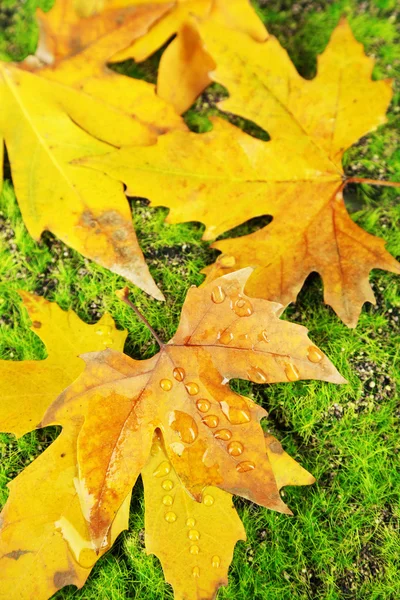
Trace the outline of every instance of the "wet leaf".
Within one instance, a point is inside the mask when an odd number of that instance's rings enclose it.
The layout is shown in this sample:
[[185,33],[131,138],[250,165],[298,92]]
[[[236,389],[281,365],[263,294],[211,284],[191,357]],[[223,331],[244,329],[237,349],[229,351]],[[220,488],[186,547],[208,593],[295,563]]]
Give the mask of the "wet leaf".
[[[172,126],[182,127],[181,121],[166,104],[155,95],[154,86],[111,73],[104,66],[107,57],[128,40],[146,31],[151,23],[164,12],[164,7],[138,11],[136,21],[130,20],[126,26],[101,38],[97,44],[81,54],[34,73],[7,63],[0,63],[0,95],[2,106],[0,121],[0,136],[4,138],[10,160],[14,186],[23,217],[29,232],[37,240],[42,232],[48,230],[82,254],[130,280],[148,293],[159,299],[164,299],[151,277],[136,238],[130,208],[120,184],[111,180],[106,174],[98,175],[70,163],[89,153],[96,155],[110,151],[111,147],[129,143],[146,144],[153,143],[157,135]],[[112,100],[106,101],[103,96],[109,93],[113,89]],[[146,106],[147,118],[141,120]],[[132,103],[139,107],[132,110]]]
[[[186,488],[197,501],[202,500],[204,488],[211,485],[282,512],[290,512],[280,498],[270,463],[264,451],[264,438],[259,422],[267,413],[252,401],[231,391],[227,384],[231,378],[241,378],[260,383],[286,382],[313,378],[338,383],[345,381],[325,356],[308,340],[305,328],[278,319],[281,306],[247,297],[242,290],[252,269],[244,270],[225,276],[201,289],[191,288],[184,305],[178,331],[168,344],[162,344],[160,352],[149,360],[137,361],[113,350],[85,355],[87,369],[55,402],[44,417],[42,425],[62,424],[62,416],[83,403],[87,409],[87,416],[78,435],[79,490],[83,512],[88,520],[93,542],[99,549],[107,545],[108,531],[117,511],[147,461],[155,429],[159,429],[164,439],[168,458]],[[168,471],[168,465],[160,464],[160,473]]]
[[[211,82],[208,74],[214,67],[214,63],[203,48],[192,19],[211,19],[216,25],[240,31],[258,41],[264,41],[268,35],[264,26],[248,0],[177,0],[169,12],[152,27],[149,32],[130,46],[115,55],[112,60],[119,61],[132,58],[139,62],[144,60],[165,44],[174,34],[178,34],[164,52],[160,63],[157,86],[158,95],[173,105],[179,114],[188,109],[197,97]],[[150,1],[141,0],[141,4]]]
[[[166,579],[173,587],[175,600],[193,600],[214,598],[219,587],[227,584],[228,569],[232,559],[234,547],[237,541],[246,539],[245,531],[232,502],[232,495],[215,487],[209,487],[204,490],[202,502],[197,502],[188,494],[176,472],[169,462],[161,439],[156,438],[151,449],[149,461],[141,473],[144,485],[145,501],[145,539],[147,552],[155,554],[161,561]],[[268,456],[278,489],[286,485],[308,485],[314,483],[314,478],[284,452],[280,443],[273,436],[269,435],[265,439]],[[160,472],[160,465],[170,464],[170,469],[168,473]]]
[[[242,33],[223,28],[210,21],[199,26],[206,49],[218,66],[212,77],[228,88],[230,98],[221,103],[221,108],[251,120],[269,132],[272,141],[263,142],[220,120],[213,120],[214,130],[205,134],[173,132],[158,140],[158,144],[139,152],[133,147],[82,162],[127,183],[130,193],[146,197],[155,205],[170,207],[169,222],[197,220],[206,224],[204,239],[212,239],[251,218],[267,214],[273,217],[272,223],[250,235],[216,242],[213,246],[224,252],[216,264],[206,269],[208,280],[249,264],[256,268],[245,289],[251,295],[287,304],[295,300],[307,276],[314,271],[321,275],[324,285],[324,299],[348,326],[355,327],[364,301],[374,302],[374,296],[368,280],[370,269],[377,268],[400,273],[399,263],[384,249],[384,241],[365,232],[350,219],[343,201],[343,187],[351,181],[364,181],[345,177],[341,164],[344,151],[362,136],[385,122],[385,112],[392,96],[391,80],[371,81],[374,60],[365,56],[362,46],[355,40],[347,22],[342,20],[334,32],[327,48],[318,60],[318,74],[311,82],[300,77],[285,51],[273,36],[261,45]],[[142,173],[152,173],[146,180]],[[166,193],[173,187],[174,195]]]
[[[77,436],[85,415],[85,405],[76,405],[76,410],[63,415],[63,429],[56,441],[9,484],[10,496],[0,516],[0,569],[1,573],[0,598],[26,600],[32,599],[45,600],[66,585],[73,584],[81,588],[87,578],[93,565],[103,552],[97,555],[91,542],[74,483],[77,476]],[[60,391],[82,372],[85,363],[77,356],[82,352],[109,347],[122,351],[127,332],[117,331],[111,317],[107,314],[95,325],[84,324],[72,311],[64,312],[55,304],[23,291],[22,296],[32,322],[32,329],[46,345],[48,357],[41,361],[0,361],[3,396],[0,405],[0,431],[14,432],[18,437],[38,426],[45,411]],[[110,537],[111,544],[128,523],[130,496],[129,491],[111,527]]]

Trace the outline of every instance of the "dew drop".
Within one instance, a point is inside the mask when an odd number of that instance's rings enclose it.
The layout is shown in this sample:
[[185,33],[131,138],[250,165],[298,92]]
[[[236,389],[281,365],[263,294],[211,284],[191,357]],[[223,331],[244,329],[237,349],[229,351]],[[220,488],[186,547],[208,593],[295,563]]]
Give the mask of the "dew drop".
[[232,435],[231,431],[227,429],[220,429],[214,433],[214,437],[217,439],[224,440],[222,441],[227,441],[231,439]]
[[163,461],[155,470],[153,473],[153,476],[158,477],[163,477],[169,473],[171,469],[171,464],[167,461]]
[[211,561],[212,567],[216,568],[220,567],[220,565],[221,561],[219,556],[215,555],[216,556],[213,556]]
[[236,262],[236,260],[234,256],[230,255],[221,255],[218,260],[218,262],[222,268],[230,268],[235,266]]
[[262,384],[263,383],[267,383],[268,379],[267,375],[266,374],[261,368],[252,366],[249,370],[248,369],[247,375],[251,381]]
[[176,367],[175,369],[174,367],[173,374],[174,378],[179,382],[182,382],[185,376],[185,372],[183,368],[181,367]]
[[193,577],[198,578],[200,575],[200,570],[198,566],[194,566],[196,567],[193,567],[192,572]]
[[299,372],[296,366],[291,363],[287,363],[285,367],[285,373],[288,380],[292,382],[299,380],[300,378]]
[[105,335],[108,336],[111,334],[112,330],[110,326],[104,325],[99,325],[96,329],[95,331],[97,335],[101,336]]
[[205,506],[212,506],[214,503],[214,497],[208,494],[206,494],[203,499],[203,502]]
[[217,338],[220,343],[224,345],[228,345],[234,338],[234,337],[233,333],[226,329],[225,330],[221,330],[218,334],[218,338]]
[[162,500],[162,503],[166,506],[172,506],[173,502],[173,497],[169,495],[165,495]]
[[233,441],[229,443],[228,448],[228,453],[232,456],[236,457],[241,455],[243,452],[244,448],[242,443],[238,441]]
[[211,300],[216,304],[220,304],[225,301],[226,295],[226,294],[224,290],[221,286],[216,286],[212,291],[211,296]]
[[196,405],[199,411],[204,413],[208,411],[210,409],[211,405],[211,403],[206,399],[205,399],[202,398],[197,400]]
[[173,489],[174,485],[172,481],[167,479],[162,482],[162,488],[166,491],[170,491]]
[[322,360],[324,355],[323,354],[316,346],[311,346],[308,348],[308,352],[307,356],[310,361],[314,363],[318,363]]
[[255,465],[254,462],[250,461],[245,461],[238,463],[236,466],[237,471],[242,473],[254,470],[255,469]]
[[87,548],[83,548],[80,553],[78,561],[81,566],[85,568],[90,568],[94,565],[98,558],[98,557],[96,553],[93,549]]
[[221,409],[224,414],[227,418],[233,425],[237,425],[246,423],[250,422],[251,418],[250,412],[249,408],[246,403],[241,397],[237,396],[233,396],[228,399],[220,402]]
[[208,415],[202,419],[202,422],[206,425],[211,428],[213,428],[217,427],[219,422],[219,418],[215,415]]
[[198,428],[196,423],[192,417],[188,414],[180,411],[175,411],[172,413],[173,417],[170,423],[171,428],[178,433],[179,436],[182,441],[187,444],[190,444],[194,442],[198,435]]
[[186,525],[189,527],[194,527],[196,523],[195,519],[193,518],[188,518],[186,522]]
[[270,340],[268,336],[268,332],[265,330],[263,330],[259,335],[259,340],[264,342],[269,344]]
[[253,314],[253,308],[251,303],[249,300],[242,297],[239,297],[234,303],[233,308],[234,312],[240,317],[247,317]]
[[173,385],[171,380],[167,379],[163,379],[161,380],[160,381],[160,387],[165,391],[169,391],[171,390]]
[[192,541],[198,541],[200,538],[200,534],[198,530],[192,529],[188,532],[188,538]]
[[190,553],[193,555],[197,555],[199,552],[200,551],[199,546],[195,545],[191,545],[190,548]]
[[105,348],[109,348],[112,347],[114,342],[112,338],[107,338],[103,340],[103,345]]
[[165,514],[165,520],[170,523],[172,523],[176,521],[177,517],[175,513],[171,511],[170,511]]
[[188,382],[185,386],[188,393],[193,396],[199,393],[199,386],[194,382]]

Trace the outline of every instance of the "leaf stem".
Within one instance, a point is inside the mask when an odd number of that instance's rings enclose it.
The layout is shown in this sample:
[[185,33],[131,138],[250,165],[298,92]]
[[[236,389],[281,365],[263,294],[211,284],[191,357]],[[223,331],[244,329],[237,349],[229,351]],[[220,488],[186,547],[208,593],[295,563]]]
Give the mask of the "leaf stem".
[[378,180],[371,179],[365,178],[354,177],[350,177],[345,179],[344,183],[346,185],[350,183],[363,183],[373,185],[375,185],[393,187],[400,187],[400,182],[394,182]]
[[165,344],[158,335],[152,327],[144,316],[135,305],[135,304],[130,301],[129,296],[129,290],[126,286],[125,288],[116,291],[117,297],[131,308],[132,308],[136,315],[143,323],[154,337],[161,349],[165,346]]

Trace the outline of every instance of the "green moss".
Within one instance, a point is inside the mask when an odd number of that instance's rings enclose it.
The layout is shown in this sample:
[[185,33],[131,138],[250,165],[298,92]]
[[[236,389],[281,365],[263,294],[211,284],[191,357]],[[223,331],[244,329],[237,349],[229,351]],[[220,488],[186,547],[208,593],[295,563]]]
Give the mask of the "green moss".
[[[317,477],[316,485],[304,488],[285,488],[285,498],[295,517],[282,516],[239,499],[235,501],[249,538],[236,546],[229,587],[220,592],[220,599],[289,600],[396,600],[400,595],[398,579],[400,546],[398,532],[400,513],[399,439],[398,362],[400,303],[399,277],[375,270],[371,277],[378,307],[365,306],[357,329],[349,331],[323,302],[321,278],[310,275],[297,301],[287,309],[284,317],[307,326],[312,340],[327,353],[349,383],[341,387],[313,381],[260,387],[243,381],[234,381],[231,386],[262,404],[270,413],[264,426],[276,435],[290,454]],[[121,278],[88,261],[46,233],[38,244],[29,236],[23,224],[10,181],[6,182],[0,198],[0,356],[8,360],[44,359],[46,349],[31,331],[17,292],[19,288],[37,292],[65,308],[72,307],[86,322],[95,322],[106,309],[129,334],[125,351],[135,358],[149,357],[157,350],[150,334],[113,292],[127,283]],[[399,24],[392,17],[397,6],[393,0],[327,2],[262,0],[254,4],[270,30],[288,50],[300,72],[307,77],[315,75],[316,57],[323,49],[341,14],[347,14],[357,37],[377,59],[375,77],[396,77],[396,92],[386,125],[363,139],[346,153],[344,164],[348,174],[400,180],[398,83],[400,79]],[[152,273],[168,300],[164,303],[156,302],[132,286],[134,300],[163,339],[173,336],[187,289],[203,280],[200,270],[216,255],[201,238],[203,226],[197,223],[170,225],[164,223],[167,210],[149,208],[144,200],[132,199],[136,231]],[[127,598],[172,599],[171,589],[165,582],[158,560],[143,551],[143,490],[139,482],[134,491],[129,531],[122,534],[112,550],[99,561],[82,591],[69,586],[55,595],[56,599],[119,600]],[[386,240],[393,255],[400,256],[400,214],[398,190],[360,186],[347,189],[346,201],[359,225]],[[11,436],[0,434],[0,504],[7,499],[7,484],[57,436],[57,429],[48,428],[30,433],[17,441]],[[222,115],[216,105],[228,92],[213,84],[184,116],[191,129],[202,133],[210,128],[210,116]],[[128,62],[117,68],[129,75],[154,81],[159,55],[139,65]],[[34,48],[34,33],[11,35],[6,43],[30,50],[18,50],[13,59]],[[262,135],[253,124],[224,114],[252,135]],[[265,223],[265,218],[242,225],[234,234],[243,235]],[[20,3],[22,20],[33,14],[33,2]],[[4,27],[0,47],[5,52]]]

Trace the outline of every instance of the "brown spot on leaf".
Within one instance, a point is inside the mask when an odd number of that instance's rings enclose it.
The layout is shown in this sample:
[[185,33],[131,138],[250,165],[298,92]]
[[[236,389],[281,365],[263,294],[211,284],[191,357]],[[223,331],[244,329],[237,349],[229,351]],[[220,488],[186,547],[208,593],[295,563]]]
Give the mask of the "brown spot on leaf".
[[24,555],[32,552],[33,551],[23,550],[15,550],[13,551],[8,553],[4,555],[5,558],[9,558],[17,561],[20,557]]
[[270,443],[269,447],[271,451],[272,452],[276,454],[282,454],[284,451],[282,446],[280,442],[276,440],[274,440],[274,441]]
[[54,575],[53,579],[54,585],[57,589],[60,589],[66,586],[66,585],[73,584],[75,579],[75,571],[71,569],[67,571],[57,571]]
[[40,329],[42,325],[43,324],[39,321],[36,320],[32,322],[33,327],[37,329]]

